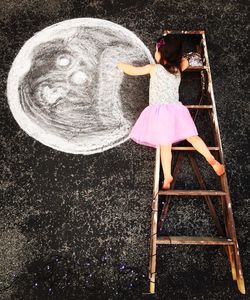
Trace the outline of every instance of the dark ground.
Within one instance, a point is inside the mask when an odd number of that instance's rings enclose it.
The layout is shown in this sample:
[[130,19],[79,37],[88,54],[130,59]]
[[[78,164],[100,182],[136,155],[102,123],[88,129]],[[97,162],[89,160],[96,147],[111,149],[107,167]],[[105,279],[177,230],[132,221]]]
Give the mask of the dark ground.
[[[247,96],[247,24],[247,1],[88,1],[24,1],[10,0],[0,2],[0,52],[2,60],[0,72],[1,113],[1,206],[0,277],[1,299],[250,299],[249,292],[249,235],[248,227],[249,213],[249,149],[248,145],[249,107]],[[110,20],[135,32],[153,53],[155,40],[164,28],[184,30],[206,29],[210,63],[212,72],[218,116],[240,252],[247,294],[241,295],[232,279],[228,261],[221,247],[195,246],[172,246],[159,249],[156,295],[145,295],[148,291],[147,273],[150,225],[150,204],[152,192],[155,150],[129,141],[113,149],[90,156],[72,155],[53,150],[34,140],[19,128],[9,109],[5,95],[7,75],[12,62],[25,41],[38,31],[54,23],[75,17],[95,17]],[[197,235],[216,232],[204,202],[196,199],[184,200],[178,199],[171,208],[166,229],[168,233]],[[190,187],[190,174],[186,172],[180,180],[178,187]],[[207,167],[201,157],[197,155],[206,170]]]

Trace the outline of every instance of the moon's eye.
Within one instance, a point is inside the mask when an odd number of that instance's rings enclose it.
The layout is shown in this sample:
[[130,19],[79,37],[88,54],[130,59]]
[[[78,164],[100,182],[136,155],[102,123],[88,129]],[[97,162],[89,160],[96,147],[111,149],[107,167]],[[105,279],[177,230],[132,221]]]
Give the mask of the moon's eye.
[[69,56],[65,55],[60,55],[57,59],[56,64],[57,62],[57,65],[61,67],[65,67],[69,66],[71,62],[71,58]]

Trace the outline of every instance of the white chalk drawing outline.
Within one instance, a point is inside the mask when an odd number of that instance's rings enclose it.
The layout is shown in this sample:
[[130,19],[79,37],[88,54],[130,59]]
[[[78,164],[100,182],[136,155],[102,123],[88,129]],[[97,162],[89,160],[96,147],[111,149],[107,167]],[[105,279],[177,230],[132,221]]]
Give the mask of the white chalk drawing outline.
[[[96,149],[85,151],[88,147],[88,142],[82,142],[80,146],[75,144],[66,143],[64,139],[58,136],[53,135],[37,124],[26,115],[21,106],[18,90],[19,84],[19,79],[24,77],[26,73],[30,70],[31,62],[30,58],[34,47],[42,43],[52,41],[56,33],[57,38],[64,38],[62,29],[67,23],[67,30],[71,30],[75,34],[76,26],[91,26],[111,29],[110,27],[122,33],[125,37],[129,38],[134,45],[138,48],[138,46],[142,48],[150,64],[151,63],[155,63],[151,53],[141,40],[131,31],[120,25],[107,20],[95,18],[77,18],[63,21],[52,25],[38,32],[25,43],[14,60],[10,70],[7,82],[7,94],[9,107],[19,126],[30,136],[34,138],[43,144],[57,150],[74,154],[82,154],[87,155],[105,151],[123,143],[129,139],[128,135],[121,139],[115,142]],[[121,116],[116,115],[115,117],[120,119],[122,124],[129,130],[130,124]],[[99,139],[105,141],[105,135]],[[115,80],[121,80],[123,73],[120,78],[115,78]],[[131,95],[131,101],[133,101],[132,94]],[[114,104],[119,106],[119,103]],[[49,39],[51,35],[53,38]],[[26,62],[24,64],[20,62]]]

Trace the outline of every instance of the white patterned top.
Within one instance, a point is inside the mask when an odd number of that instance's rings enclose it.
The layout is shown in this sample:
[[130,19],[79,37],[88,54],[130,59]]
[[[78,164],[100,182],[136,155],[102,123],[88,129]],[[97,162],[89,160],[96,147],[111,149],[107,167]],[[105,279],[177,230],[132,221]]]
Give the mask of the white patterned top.
[[179,70],[177,74],[173,74],[166,70],[164,66],[160,64],[157,63],[156,66],[155,73],[151,76],[150,80],[149,91],[149,104],[164,103],[175,102],[179,102],[179,87],[181,79],[181,73]]

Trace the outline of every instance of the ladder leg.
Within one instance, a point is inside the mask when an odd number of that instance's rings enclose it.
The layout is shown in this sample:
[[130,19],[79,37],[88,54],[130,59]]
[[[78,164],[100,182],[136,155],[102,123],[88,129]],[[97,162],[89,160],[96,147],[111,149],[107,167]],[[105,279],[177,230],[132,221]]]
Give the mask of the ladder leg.
[[[156,232],[152,230],[151,232],[150,245],[150,253],[149,272],[149,276],[150,284],[149,289],[150,293],[155,293],[155,287],[156,269],[156,246],[157,248],[156,242],[157,232]],[[158,213],[156,211],[152,211],[152,221],[154,224],[156,217],[155,219],[155,215]],[[155,227],[154,225],[153,228]]]
[[153,198],[152,203],[151,208],[152,206],[151,219],[151,225],[150,246],[150,251],[149,256],[150,254],[149,263],[149,279],[150,281],[149,286],[149,290],[151,294],[155,293],[155,289],[156,269],[156,253],[157,247],[156,240],[157,242],[158,210],[158,201],[159,197],[158,194],[159,188],[160,166],[160,148],[159,146],[156,150],[155,166],[154,171],[154,179]]
[[155,284],[156,264],[156,252],[157,226],[157,218],[158,213],[156,201],[158,202],[158,196],[156,196],[153,200],[152,206],[151,219],[151,226],[150,243],[149,262],[149,272],[150,288],[149,286],[150,293],[155,293]]
[[246,293],[245,288],[244,278],[243,276],[241,264],[240,260],[239,251],[238,242],[236,241],[234,241],[234,244],[232,248],[235,250],[233,252],[235,256],[236,268],[237,284],[239,291],[243,294],[245,294]]
[[[228,232],[234,243],[232,248],[234,255],[231,256],[235,258],[236,273],[237,283],[239,291],[243,294],[245,294],[245,286],[240,259],[239,252],[239,248],[237,240],[234,220],[232,210],[228,184],[227,179],[226,172],[220,177],[221,181],[221,185],[226,193],[225,200],[226,207],[228,218],[228,222],[225,223],[228,229]],[[202,41],[204,48],[204,53],[208,68],[208,91],[211,95],[211,99],[215,107],[214,91],[213,93],[212,79],[209,65],[209,61],[206,42],[205,33],[202,33]],[[220,155],[221,161],[224,165],[224,157],[222,147],[218,122],[217,113],[216,108],[211,116],[213,120],[215,128],[214,132],[217,138],[217,142],[219,143],[220,149]]]
[[[226,248],[225,249],[231,266],[232,277],[234,281],[235,280],[237,279],[236,274],[236,270],[235,259],[233,251],[233,247],[232,245],[228,245],[224,247]],[[228,223],[227,216],[227,212],[225,202],[223,196],[221,196],[221,201],[222,211],[224,219],[226,235],[228,237],[230,236],[228,230],[227,221]]]
[[[227,250],[226,251],[230,261],[232,276],[233,280],[237,280],[237,284],[239,291],[243,294],[245,294],[245,287],[243,274],[242,269],[239,252],[239,248],[237,240],[235,226],[232,209],[231,205],[231,201],[229,191],[227,180],[226,173],[220,177],[221,185],[226,192],[227,192],[227,196],[222,196],[221,200],[222,204],[224,218],[225,222],[225,226],[227,237],[232,239],[234,241],[234,245],[230,245],[226,246]],[[220,156],[219,153],[216,153],[216,159],[219,159]],[[209,115],[213,118],[212,114]]]
[[235,277],[236,275],[237,284],[239,291],[243,294],[245,294],[245,287],[243,274],[242,269],[239,252],[239,246],[237,240],[235,226],[232,210],[230,197],[228,193],[225,197],[226,215],[226,224],[228,232],[232,239],[234,243],[231,248],[232,252],[232,266],[232,276]]
[[228,254],[231,267],[232,276],[233,280],[237,280],[236,271],[236,267],[234,255],[234,251],[233,246],[229,245],[228,247],[227,245],[228,250]]

